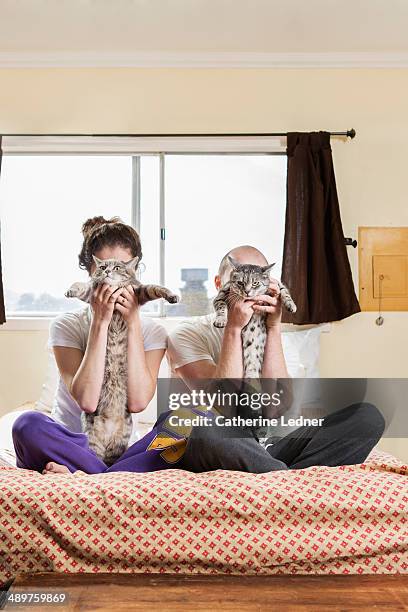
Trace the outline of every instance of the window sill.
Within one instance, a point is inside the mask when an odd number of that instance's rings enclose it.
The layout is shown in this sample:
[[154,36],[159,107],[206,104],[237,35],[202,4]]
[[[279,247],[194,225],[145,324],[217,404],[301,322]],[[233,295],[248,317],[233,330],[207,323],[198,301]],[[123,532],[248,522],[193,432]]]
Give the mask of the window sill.
[[[2,325],[0,325],[0,332],[21,331],[48,331],[51,321],[57,316],[62,313],[49,314],[42,316],[22,316],[6,315],[7,321]],[[143,313],[143,316],[155,319],[155,320],[162,321],[166,319],[166,317],[160,317],[153,313]],[[168,317],[167,320],[182,320],[182,318],[176,317]]]
[[[57,315],[51,316],[37,316],[23,317],[9,316],[6,323],[0,326],[0,332],[21,331],[48,331],[51,322]],[[167,330],[172,329],[181,321],[185,320],[188,317],[161,317],[151,313],[143,313],[143,317],[148,317],[161,323]]]
[[19,331],[39,331],[48,330],[53,317],[7,317],[7,322],[0,326],[0,332]]
[[[0,326],[0,332],[21,331],[48,331],[50,324],[54,317],[55,316],[33,317],[9,317],[6,323]],[[160,317],[156,315],[149,315],[145,313],[144,316],[149,316],[160,323],[169,331],[173,329],[177,324],[189,318],[187,317]],[[283,324],[283,332],[294,332],[300,330],[310,329],[318,326],[314,325],[296,326],[295,325]],[[321,324],[322,330],[320,331],[328,333],[331,328],[331,323]]]

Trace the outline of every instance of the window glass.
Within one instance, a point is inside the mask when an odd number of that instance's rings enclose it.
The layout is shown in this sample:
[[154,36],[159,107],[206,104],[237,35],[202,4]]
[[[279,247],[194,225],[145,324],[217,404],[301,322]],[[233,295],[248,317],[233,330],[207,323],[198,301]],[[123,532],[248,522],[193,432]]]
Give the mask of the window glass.
[[98,215],[109,217],[117,215],[129,224],[131,216],[131,156],[116,156],[40,155],[36,156],[12,155],[3,157],[0,187],[0,209],[2,228],[2,257],[6,307],[9,314],[46,314],[70,310],[84,306],[79,301],[65,298],[64,293],[73,282],[87,279],[87,273],[78,268],[78,256],[82,242],[81,225],[87,218]]
[[165,185],[166,207],[166,286],[181,291],[182,301],[177,305],[166,306],[166,314],[177,316],[205,314],[212,311],[212,299],[216,293],[214,281],[220,261],[229,250],[240,245],[252,245],[264,253],[269,262],[276,262],[273,275],[280,276],[283,245],[286,201],[286,157],[270,155],[170,155],[166,157],[166,180]]

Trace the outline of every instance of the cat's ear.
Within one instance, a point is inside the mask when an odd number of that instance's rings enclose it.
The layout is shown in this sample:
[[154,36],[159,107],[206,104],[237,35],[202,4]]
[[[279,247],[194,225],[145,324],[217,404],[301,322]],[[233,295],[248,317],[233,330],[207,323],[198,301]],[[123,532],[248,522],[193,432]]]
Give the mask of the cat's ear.
[[237,262],[234,258],[229,255],[228,254],[228,258],[227,256],[229,262],[233,268],[233,269],[237,269],[238,265],[239,267],[239,262]]
[[275,265],[275,263],[274,263],[264,266],[261,268],[263,273],[269,272]]
[[97,267],[98,266],[102,263],[103,260],[102,260],[98,258],[94,255],[93,256],[92,255],[93,259],[93,260]]
[[136,270],[139,262],[139,256],[136,256],[125,264],[127,269],[131,269]]

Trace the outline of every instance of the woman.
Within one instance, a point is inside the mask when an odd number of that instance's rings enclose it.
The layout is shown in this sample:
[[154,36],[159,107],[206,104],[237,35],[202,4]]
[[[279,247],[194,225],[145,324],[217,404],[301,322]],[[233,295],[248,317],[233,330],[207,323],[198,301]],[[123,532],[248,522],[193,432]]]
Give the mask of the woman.
[[[163,458],[163,446],[157,442],[159,421],[149,434],[131,446],[110,469],[89,449],[87,436],[81,432],[81,410],[94,413],[99,401],[104,374],[108,327],[114,311],[120,311],[128,326],[128,410],[133,413],[141,412],[147,407],[155,392],[159,368],[166,349],[167,335],[163,327],[149,318],[145,318],[140,315],[137,298],[131,288],[114,288],[104,283],[94,291],[91,304],[78,312],[64,314],[53,321],[50,328],[49,345],[53,349],[60,376],[52,418],[38,412],[26,412],[17,419],[13,428],[13,439],[17,457],[17,466],[38,471],[46,474],[82,471],[90,474],[115,471],[151,471],[173,466]],[[141,258],[142,253],[140,240],[136,231],[116,218],[106,220],[102,217],[96,217],[86,221],[82,229],[84,238],[78,264],[91,275],[94,268],[93,255],[102,260],[112,258],[126,262],[137,256]]]

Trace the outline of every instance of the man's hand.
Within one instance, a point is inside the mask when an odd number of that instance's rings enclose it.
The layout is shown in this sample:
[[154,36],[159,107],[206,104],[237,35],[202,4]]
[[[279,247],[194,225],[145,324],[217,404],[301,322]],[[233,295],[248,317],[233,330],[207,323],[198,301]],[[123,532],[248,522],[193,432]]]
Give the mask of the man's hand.
[[266,326],[268,330],[274,328],[279,328],[281,323],[282,311],[282,307],[279,287],[277,281],[272,280],[267,294],[257,296],[253,298],[254,302],[253,307],[254,312],[262,312],[266,314]]
[[231,329],[237,329],[242,330],[249,322],[254,312],[262,312],[266,314],[266,325],[268,329],[280,326],[282,313],[279,284],[276,280],[271,280],[270,286],[267,294],[260,295],[243,300],[239,300],[228,309],[228,318],[227,327]]
[[126,322],[129,327],[132,323],[137,322],[139,317],[139,306],[138,299],[131,285],[127,285],[129,286],[123,288],[120,296],[115,304],[115,310],[121,313],[123,318]]
[[239,300],[229,308],[228,315],[227,327],[230,329],[235,329],[241,331],[248,323],[252,316],[254,312],[253,307],[254,303],[255,303],[253,298],[245,300]]

